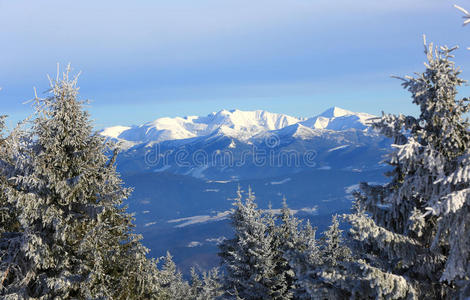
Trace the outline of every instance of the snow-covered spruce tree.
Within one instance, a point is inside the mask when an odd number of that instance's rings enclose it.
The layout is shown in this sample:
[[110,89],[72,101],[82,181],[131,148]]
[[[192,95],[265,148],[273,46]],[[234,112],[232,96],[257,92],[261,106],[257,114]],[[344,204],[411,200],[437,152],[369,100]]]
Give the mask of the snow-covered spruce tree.
[[5,122],[6,116],[0,116],[0,234],[7,233],[17,232],[20,230],[16,215],[16,211],[14,206],[8,202],[7,193],[8,180],[14,173],[13,150],[9,146],[13,138],[13,134],[6,137],[4,136],[3,131],[5,127]]
[[[356,194],[357,203],[355,212],[347,216],[352,226],[351,235],[356,242],[356,253],[361,259],[361,268],[374,270],[368,275],[377,295],[385,299],[400,298],[456,299],[459,287],[467,284],[470,273],[469,257],[470,247],[469,165],[470,161],[469,150],[470,141],[469,124],[464,116],[469,110],[468,99],[456,100],[457,90],[464,82],[459,76],[460,72],[451,60],[454,48],[443,47],[437,48],[425,45],[425,51],[428,60],[425,72],[403,79],[403,85],[412,95],[413,103],[419,106],[420,114],[417,118],[410,116],[385,115],[374,125],[383,134],[393,140],[395,148],[386,161],[393,169],[387,174],[391,181],[382,186],[361,183],[361,193]],[[402,290],[402,297],[395,292],[384,294],[387,289],[391,291]]]
[[283,299],[292,299],[294,295],[293,294],[296,288],[296,279],[294,271],[289,263],[291,253],[295,252],[296,253],[304,251],[306,248],[302,238],[302,234],[300,230],[301,221],[294,216],[288,207],[285,198],[283,198],[283,208],[282,206],[280,217],[278,218],[272,213],[268,213],[267,217],[268,223],[268,232],[271,237],[271,247],[274,252],[274,260],[278,286],[276,289],[278,298]]
[[257,208],[254,195],[250,188],[244,203],[242,193],[239,187],[237,194],[234,205],[237,207],[231,217],[232,224],[236,236],[232,239],[226,240],[219,246],[220,250],[219,254],[222,260],[222,266],[225,272],[224,282],[225,298],[260,299],[273,299],[278,293],[276,289],[279,285],[275,270],[275,253],[272,248],[272,238],[268,233],[266,221]]
[[[296,288],[294,292],[295,299],[391,299],[408,298],[409,286],[403,278],[382,271],[366,264],[364,260],[351,256],[351,252],[343,237],[342,232],[339,228],[338,216],[333,216],[332,223],[328,230],[324,232],[320,240],[315,240],[315,231],[307,224],[301,233],[306,250],[291,252],[289,262],[295,272],[296,280]],[[382,282],[389,282],[388,286]]]
[[218,269],[216,268],[203,273],[202,278],[196,272],[193,267],[191,270],[191,280],[190,295],[187,299],[201,300],[205,300],[218,299],[223,294],[222,287],[220,282],[221,278]]
[[[10,191],[19,189],[14,180],[15,176],[21,176],[30,169],[30,165],[28,164],[27,153],[20,150],[31,141],[25,135],[20,124],[9,132],[8,136],[4,138],[0,138],[0,222],[0,297],[10,292],[14,294],[14,298],[27,298],[27,294],[23,282],[24,278],[28,275],[29,261],[24,252],[19,251],[24,243],[24,238],[23,229],[18,219],[18,209],[15,204],[15,198],[10,197]],[[1,118],[2,130],[4,127],[4,117]]]
[[24,154],[15,163],[23,168],[23,173],[13,178],[15,188],[9,188],[7,192],[8,201],[14,203],[18,211],[18,219],[23,231],[14,249],[10,246],[7,250],[15,268],[2,269],[4,274],[15,274],[17,280],[10,280],[8,275],[0,290],[3,298],[80,299],[138,299],[157,298],[159,290],[158,273],[155,263],[146,257],[147,249],[140,244],[138,236],[132,233],[132,218],[121,206],[123,201],[129,194],[129,190],[124,188],[114,166],[115,155],[111,160],[106,154],[109,145],[97,133],[93,133],[88,113],[83,110],[83,102],[78,100],[77,77],[69,79],[69,68],[61,80],[51,81],[51,97],[44,99],[36,99],[36,114],[29,133],[29,143],[22,146],[19,152]]
[[342,232],[339,228],[339,223],[336,216],[333,216],[332,223],[328,230],[323,233],[323,237],[317,241],[315,237],[315,231],[308,222],[301,232],[301,244],[304,247],[297,247],[298,250],[291,251],[288,255],[290,264],[295,272],[296,284],[296,288],[294,294],[296,299],[345,299],[352,295],[341,287],[348,281],[355,279],[353,277],[348,278],[349,273],[348,269],[351,262],[350,251],[343,239]]
[[323,245],[321,253],[324,264],[332,267],[337,266],[338,262],[350,260],[351,256],[350,249],[344,244],[344,240],[342,235],[342,231],[339,227],[338,215],[333,215],[332,219],[332,223],[329,227],[327,231],[324,232],[324,236],[322,238]]
[[299,233],[295,235],[297,240],[295,244],[284,251],[283,257],[288,261],[290,269],[294,274],[293,278],[294,280],[292,287],[292,291],[293,299],[313,299],[309,292],[312,281],[310,276],[310,272],[317,268],[323,262],[318,242],[316,239],[316,229],[311,227],[310,222],[307,221],[306,225],[300,224]]
[[20,228],[17,219],[17,215],[15,207],[8,200],[7,194],[8,182],[13,170],[12,165],[10,148],[8,146],[8,139],[11,139],[11,136],[6,138],[3,136],[3,132],[5,125],[4,121],[7,116],[0,116],[0,291],[2,290],[4,285],[10,282],[16,282],[20,280],[21,276],[21,271],[15,260],[19,261],[15,252],[14,251],[21,242]]
[[5,188],[6,180],[6,176],[2,173],[4,173],[6,168],[5,163],[6,158],[4,156],[4,151],[5,145],[5,139],[3,135],[3,131],[5,126],[5,121],[6,116],[0,116],[0,171],[1,169],[0,176],[0,234],[10,231],[9,227],[10,221],[9,222],[10,214],[10,209],[7,200]]
[[191,294],[191,290],[189,284],[183,280],[182,275],[177,269],[175,264],[172,259],[172,257],[169,252],[167,252],[160,274],[160,279],[163,292],[162,294],[163,298],[168,299],[189,299]]
[[197,298],[202,288],[202,282],[199,275],[196,271],[194,267],[192,267],[191,270],[190,288],[189,292],[190,296],[190,298],[194,299],[198,299]]

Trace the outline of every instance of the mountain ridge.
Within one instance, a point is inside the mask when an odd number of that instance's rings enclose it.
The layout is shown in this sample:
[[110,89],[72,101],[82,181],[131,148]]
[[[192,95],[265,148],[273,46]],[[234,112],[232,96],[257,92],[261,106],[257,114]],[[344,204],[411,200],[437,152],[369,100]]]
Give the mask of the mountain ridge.
[[123,148],[129,148],[138,144],[153,142],[161,142],[175,140],[181,140],[212,135],[218,132],[223,135],[245,141],[261,133],[281,130],[297,124],[307,128],[303,130],[309,133],[309,129],[319,129],[340,131],[353,128],[363,130],[368,127],[368,119],[376,117],[370,114],[353,112],[334,106],[316,116],[309,118],[299,118],[279,113],[272,113],[264,110],[244,111],[236,109],[213,112],[205,116],[191,116],[171,118],[167,117],[159,118],[153,121],[134,126],[114,126],[103,129],[100,134],[106,137],[122,142]]

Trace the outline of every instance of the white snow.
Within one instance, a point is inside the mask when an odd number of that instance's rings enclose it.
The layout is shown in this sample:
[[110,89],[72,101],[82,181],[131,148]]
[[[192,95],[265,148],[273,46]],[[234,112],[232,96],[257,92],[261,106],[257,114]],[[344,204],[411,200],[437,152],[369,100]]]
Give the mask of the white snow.
[[[250,137],[260,132],[280,129],[293,124],[300,122],[301,119],[282,114],[272,113],[261,110],[251,111],[231,110],[232,111],[222,110],[203,117],[192,116],[183,118],[179,117],[172,118],[166,117],[157,119],[139,126],[132,127],[118,126],[110,127],[103,130],[100,134],[116,139],[143,143],[153,141],[179,140],[208,135],[217,132],[238,138]],[[235,148],[235,143],[232,142],[231,146]]]
[[212,238],[208,238],[204,241],[211,243],[215,243],[217,245],[221,244],[225,239],[226,241],[226,237],[224,236],[220,236],[222,237]]
[[328,124],[330,120],[331,119],[324,117],[320,116],[316,118],[314,123],[312,128],[323,129],[327,128]]
[[360,189],[359,184],[353,184],[353,185],[345,187],[345,193],[349,194],[355,192],[353,191],[358,191]]
[[218,212],[215,216],[203,215],[195,216],[177,219],[169,220],[168,223],[182,223],[175,226],[176,228],[180,228],[185,227],[189,225],[199,224],[204,223],[218,221],[222,220],[227,219],[232,212],[230,211],[226,211],[222,212]]
[[[317,214],[318,208],[318,206],[313,206],[315,207],[306,207],[298,209],[290,209],[290,212],[294,215],[300,213],[298,212],[302,212],[310,214]],[[275,215],[280,215],[281,213],[281,209],[267,209],[265,210],[260,210],[263,212],[267,212],[271,213]]]
[[335,106],[335,107],[330,108],[325,111],[320,115],[327,118],[341,117],[342,116],[355,114],[353,112],[340,108]]
[[[179,140],[212,135],[222,135],[245,141],[258,134],[274,130],[279,130],[298,123],[295,134],[300,137],[313,135],[312,129],[344,130],[350,128],[365,129],[369,118],[375,117],[369,114],[352,112],[334,106],[318,116],[308,119],[297,118],[283,114],[273,113],[261,110],[252,111],[230,110],[223,110],[204,116],[177,117],[173,118],[166,117],[157,119],[139,126],[115,126],[106,128],[101,131],[102,135],[123,142],[124,147],[128,148],[136,144],[142,143],[159,142],[171,140]],[[236,148],[236,142],[232,139],[229,148]]]
[[102,135],[107,136],[113,138],[118,138],[121,133],[127,130],[131,129],[131,127],[125,126],[112,126],[114,127],[109,127],[104,129],[101,133]]
[[151,222],[144,224],[144,227],[148,227],[156,224],[158,222]]
[[230,149],[236,148],[236,144],[233,139],[232,141],[231,139],[231,142],[229,146],[227,147],[230,148],[232,148]]
[[192,242],[188,243],[187,247],[191,248],[200,246],[204,245],[200,242],[196,241],[190,241]]
[[302,208],[298,211],[300,211],[310,214],[317,214],[318,208],[316,205],[315,207],[307,208],[309,207],[303,208]]
[[209,180],[205,182],[210,183],[216,183],[225,184],[231,182],[231,180]]
[[[192,225],[201,224],[212,222],[220,221],[228,219],[232,213],[231,209],[223,212],[218,212],[214,215],[200,215],[182,218],[169,220],[168,219],[167,223],[177,224],[174,228],[181,228]],[[312,207],[306,207],[298,209],[291,209],[291,214],[296,214],[300,212],[311,214],[317,214],[318,210],[317,206]],[[266,210],[260,210],[263,212],[270,212],[277,215],[281,214],[281,209],[268,209]]]
[[[346,194],[347,194],[346,198],[349,199],[353,199],[352,195],[351,194],[355,191],[359,191],[359,184],[352,184],[354,185],[346,186],[344,189]],[[374,182],[368,182],[369,185],[381,185],[384,183]]]
[[370,125],[371,119],[376,116],[365,113],[359,113],[353,112],[336,107],[334,107],[327,110],[318,116],[306,120],[300,123],[308,127],[316,129],[325,129],[338,131],[345,130],[353,128],[358,129],[364,129]]
[[343,145],[333,148],[330,149],[326,152],[331,152],[342,149],[349,147],[351,145]]
[[286,183],[292,180],[290,179],[292,178],[287,178],[285,179],[284,179],[280,181],[273,181],[269,183],[272,185],[278,185]]

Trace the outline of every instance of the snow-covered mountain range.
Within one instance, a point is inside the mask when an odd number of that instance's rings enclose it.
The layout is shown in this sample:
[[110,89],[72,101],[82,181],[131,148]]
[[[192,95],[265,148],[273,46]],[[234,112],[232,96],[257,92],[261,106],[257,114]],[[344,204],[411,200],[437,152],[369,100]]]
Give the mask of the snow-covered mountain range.
[[370,125],[375,116],[364,113],[356,113],[336,107],[332,107],[321,114],[310,118],[300,118],[260,110],[254,111],[224,110],[201,117],[193,116],[188,117],[162,118],[142,125],[129,127],[119,126],[105,128],[100,134],[119,142],[124,150],[118,158],[118,165],[122,173],[154,172],[166,172],[213,180],[241,179],[279,176],[297,173],[310,168],[362,170],[377,167],[384,148],[385,140],[372,130]]
[[365,129],[373,116],[365,113],[356,113],[336,107],[332,107],[321,114],[314,117],[305,119],[261,110],[252,111],[230,110],[222,110],[218,112],[214,112],[206,116],[194,116],[170,118],[166,117],[137,126],[116,126],[105,128],[100,134],[123,142],[128,147],[143,143],[154,142],[161,142],[171,140],[180,140],[211,135],[217,133],[245,141],[263,132],[278,130],[288,127],[302,130],[308,133],[310,129],[345,130],[353,128],[358,129]]
[[217,242],[232,234],[227,217],[232,206],[231,201],[239,184],[244,190],[251,186],[256,193],[258,206],[266,210],[272,203],[274,208],[281,208],[283,196],[287,197],[289,205],[300,217],[309,219],[313,225],[323,229],[330,223],[331,214],[347,212],[351,204],[350,192],[360,181],[379,182],[385,169],[379,163],[389,148],[390,142],[372,130],[370,124],[374,116],[333,107],[318,115],[310,118],[301,118],[263,111],[224,110],[201,117],[193,116],[188,117],[162,118],[137,126],[117,126],[106,128],[100,134],[120,143],[123,149],[117,159],[117,166],[127,185],[136,189],[126,203],[136,217],[138,233],[142,233],[155,256],[164,255],[168,249],[179,259],[178,264],[187,271],[192,263],[205,261],[210,268],[216,260]]

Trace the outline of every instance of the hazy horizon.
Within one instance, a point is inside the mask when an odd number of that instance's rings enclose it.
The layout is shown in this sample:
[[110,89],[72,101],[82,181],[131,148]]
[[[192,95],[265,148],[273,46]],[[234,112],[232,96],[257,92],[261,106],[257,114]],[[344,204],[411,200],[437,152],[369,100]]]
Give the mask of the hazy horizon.
[[456,53],[456,61],[463,71],[462,78],[469,78],[467,68],[470,64],[470,52],[466,49],[470,28],[462,26],[461,13],[453,7],[453,3],[465,6],[465,1],[419,0],[410,5],[408,1],[340,1],[333,4],[323,1],[233,1],[221,2],[206,0],[195,3],[188,1],[169,3],[162,1],[142,1],[130,5],[123,1],[64,3],[57,1],[36,2],[32,1],[0,1],[0,38],[4,45],[1,58],[0,98],[11,125],[27,116],[33,110],[22,102],[33,97],[33,86],[40,94],[48,88],[47,74],[55,76],[58,61],[62,70],[70,62],[75,73],[81,71],[79,83],[81,96],[92,100],[90,110],[97,129],[109,126],[138,124],[166,116],[204,115],[222,109],[261,110],[303,117],[315,116],[331,106],[378,115],[382,111],[394,113],[415,113],[416,109],[409,100],[409,95],[391,75],[405,76],[424,70],[422,34],[426,34],[429,42],[462,46]]

